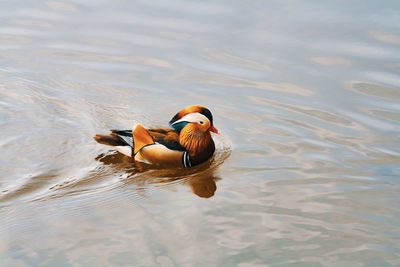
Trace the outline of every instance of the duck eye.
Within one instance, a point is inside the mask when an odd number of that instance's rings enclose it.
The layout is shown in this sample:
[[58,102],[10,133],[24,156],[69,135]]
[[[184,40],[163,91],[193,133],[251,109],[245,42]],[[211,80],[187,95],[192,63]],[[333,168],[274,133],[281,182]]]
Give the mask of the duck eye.
[[202,125],[205,123],[202,121],[198,122]]

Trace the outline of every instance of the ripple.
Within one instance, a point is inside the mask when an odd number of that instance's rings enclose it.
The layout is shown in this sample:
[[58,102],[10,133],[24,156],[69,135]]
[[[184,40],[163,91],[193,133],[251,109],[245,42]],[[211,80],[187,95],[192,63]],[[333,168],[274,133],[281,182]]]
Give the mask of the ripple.
[[[4,43],[22,44],[25,44],[30,43],[34,40],[32,38],[19,36],[4,34],[3,33],[0,37],[0,41],[4,46]],[[7,54],[3,55],[6,56],[7,56]]]
[[385,43],[396,44],[400,44],[400,35],[391,34],[387,34],[387,33],[373,31],[373,32],[370,33],[373,38],[377,40]]
[[311,107],[292,104],[287,104],[262,97],[258,97],[248,96],[249,100],[254,103],[264,105],[269,105],[290,111],[291,111],[314,118],[330,123],[348,127],[355,127],[353,128],[360,127],[352,121],[345,118],[329,112],[327,111]]
[[46,21],[42,20],[36,20],[30,19],[32,20],[22,19],[15,19],[11,21],[10,20],[10,24],[25,26],[40,27],[45,28],[49,28],[54,26],[50,23]]
[[45,4],[50,8],[57,11],[72,12],[78,12],[79,10],[79,8],[77,6],[70,3],[61,2],[57,1],[49,1]]
[[7,205],[8,202],[17,199],[22,200],[20,199],[32,198],[32,195],[35,196],[35,193],[41,189],[43,189],[54,180],[54,179],[58,177],[58,174],[54,172],[48,172],[34,175],[29,175],[25,178],[23,183],[18,185],[16,184],[11,188],[3,189],[2,194],[0,194],[0,206]]
[[4,26],[0,28],[0,34],[3,36],[16,36],[14,37],[9,37],[9,39],[12,38],[16,38],[17,40],[29,38],[38,37],[45,35],[46,34],[42,31],[37,30],[39,29],[32,30],[34,29],[28,29],[24,27],[20,27]]
[[50,51],[46,50],[41,53],[57,57],[62,57],[74,59],[75,58],[79,59],[83,59],[93,61],[101,61],[105,62],[110,61],[130,63],[158,67],[164,67],[168,68],[172,67],[172,64],[164,60],[156,58],[146,57],[124,56],[115,56],[85,52],[71,51],[61,51],[63,50]]
[[351,64],[351,63],[348,59],[342,58],[323,57],[312,57],[310,60],[321,65],[330,66],[337,65],[350,66]]
[[377,109],[365,109],[365,113],[366,111],[367,113],[382,119],[388,120],[396,122],[400,122],[400,112],[396,112],[387,110]]
[[400,90],[382,85],[379,84],[366,82],[353,81],[348,83],[348,89],[355,92],[370,96],[385,98],[391,99],[395,98],[396,99],[400,99]]
[[202,72],[198,72],[188,75],[184,74],[178,78],[183,79],[189,79],[195,82],[199,83],[204,83],[220,85],[235,87],[246,88],[246,87],[251,88],[259,89],[267,91],[274,91],[278,92],[285,93],[308,96],[313,94],[312,90],[307,89],[295,84],[283,82],[273,82],[259,81],[242,78],[238,77],[219,74]]
[[244,67],[259,70],[270,71],[271,69],[272,68],[268,66],[263,64],[256,61],[243,58],[237,56],[224,53],[215,53],[209,52],[211,53],[205,53],[204,57],[210,60],[216,61],[229,64],[234,64],[239,65],[242,67]]

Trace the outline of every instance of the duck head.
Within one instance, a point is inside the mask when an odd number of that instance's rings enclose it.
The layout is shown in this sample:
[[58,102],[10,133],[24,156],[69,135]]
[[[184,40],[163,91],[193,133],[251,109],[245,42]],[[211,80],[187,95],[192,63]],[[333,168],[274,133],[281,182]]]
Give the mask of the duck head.
[[207,117],[200,113],[190,113],[184,116],[180,119],[175,121],[171,125],[179,134],[179,141],[180,145],[184,147],[188,151],[189,151],[191,156],[194,156],[203,151],[207,151],[211,152],[207,154],[207,158],[213,153],[215,148],[214,143],[211,137],[210,131],[214,131],[213,127],[210,121]]
[[179,132],[187,125],[191,123],[192,125],[189,127],[191,128],[195,127],[202,132],[209,132],[209,131],[219,134],[218,130],[213,126],[213,118],[212,114],[210,110],[204,106],[200,105],[192,105],[185,108],[180,111],[171,119],[169,123],[173,128]]

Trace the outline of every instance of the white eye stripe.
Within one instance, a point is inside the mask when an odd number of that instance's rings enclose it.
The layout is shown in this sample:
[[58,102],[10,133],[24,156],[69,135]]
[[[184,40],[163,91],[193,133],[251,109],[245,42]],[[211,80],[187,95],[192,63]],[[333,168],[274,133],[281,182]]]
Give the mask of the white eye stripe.
[[[184,117],[177,121],[172,124],[175,124],[183,121],[190,122],[194,122],[198,123],[203,124],[207,121],[209,121],[207,117],[202,114],[198,113],[191,113],[184,116]],[[202,122],[204,123],[201,123]]]

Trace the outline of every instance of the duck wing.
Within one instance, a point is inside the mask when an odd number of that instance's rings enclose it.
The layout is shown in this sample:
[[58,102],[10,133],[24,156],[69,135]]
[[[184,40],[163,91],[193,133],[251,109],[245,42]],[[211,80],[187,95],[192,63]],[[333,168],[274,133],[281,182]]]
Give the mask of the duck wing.
[[177,134],[172,131],[168,129],[150,129],[148,130],[137,124],[132,133],[134,140],[134,146],[133,153],[135,160],[142,161],[148,163],[160,165],[173,166],[181,167],[182,165],[186,167],[190,165],[186,164],[185,163],[187,152],[169,148],[167,145],[171,146],[175,146],[178,138]]
[[149,129],[148,132],[153,138],[154,141],[167,147],[168,149],[180,151],[185,151],[184,147],[180,145],[179,140],[179,135],[175,130],[171,129],[159,128],[155,128],[157,129]]

